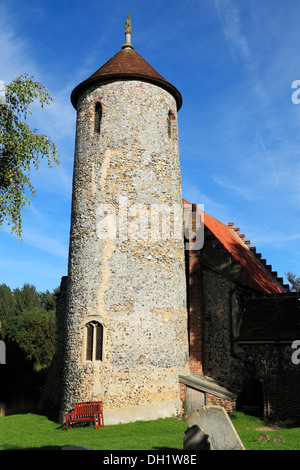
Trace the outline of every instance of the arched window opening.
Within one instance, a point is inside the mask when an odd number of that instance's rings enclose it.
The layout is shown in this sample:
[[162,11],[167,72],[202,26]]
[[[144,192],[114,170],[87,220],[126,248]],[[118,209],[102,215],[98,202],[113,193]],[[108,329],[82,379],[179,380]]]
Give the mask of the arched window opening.
[[175,116],[174,112],[171,109],[168,114],[168,135],[171,140],[174,136],[174,132]]
[[100,134],[101,125],[102,115],[102,104],[99,102],[97,102],[95,106],[95,114],[94,125],[94,129],[95,133]]
[[86,353],[85,353],[87,361],[102,361],[103,351],[103,326],[99,322],[93,321],[86,324]]

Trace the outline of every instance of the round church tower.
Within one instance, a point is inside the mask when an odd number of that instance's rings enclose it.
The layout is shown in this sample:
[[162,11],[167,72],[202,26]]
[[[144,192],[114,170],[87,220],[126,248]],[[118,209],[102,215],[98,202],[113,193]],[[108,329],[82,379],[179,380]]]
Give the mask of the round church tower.
[[179,91],[161,76],[131,46],[131,26],[129,15],[125,27],[125,43],[121,50],[72,92],[71,101],[77,112],[69,260],[62,403],[60,413],[62,418],[78,401],[103,400],[105,424],[171,416],[180,410],[179,387],[179,375],[188,373],[188,342],[181,182],[177,127],[177,114],[182,102]]

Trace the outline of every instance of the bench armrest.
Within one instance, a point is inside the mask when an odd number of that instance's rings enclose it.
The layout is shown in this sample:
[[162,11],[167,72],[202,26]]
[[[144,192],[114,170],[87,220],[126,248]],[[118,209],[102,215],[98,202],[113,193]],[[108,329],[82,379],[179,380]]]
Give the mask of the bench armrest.
[[71,413],[67,413],[65,416],[65,417],[67,421],[71,419],[74,419],[75,415],[75,412],[69,412]]

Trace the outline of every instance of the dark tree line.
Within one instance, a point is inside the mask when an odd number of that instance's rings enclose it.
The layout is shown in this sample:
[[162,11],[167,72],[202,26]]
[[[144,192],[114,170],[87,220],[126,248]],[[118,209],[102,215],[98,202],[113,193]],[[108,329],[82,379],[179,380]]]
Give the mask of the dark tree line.
[[23,287],[12,290],[5,284],[0,285],[0,337],[6,343],[16,343],[24,354],[26,359],[33,360],[36,367],[44,367],[49,365],[54,353],[55,323],[55,291],[51,293],[47,290],[46,292],[39,293],[33,285],[25,283]]

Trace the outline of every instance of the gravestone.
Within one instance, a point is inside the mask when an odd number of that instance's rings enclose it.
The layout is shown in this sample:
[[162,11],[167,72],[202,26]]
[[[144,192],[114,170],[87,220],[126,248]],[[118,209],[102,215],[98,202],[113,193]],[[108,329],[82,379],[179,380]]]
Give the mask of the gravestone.
[[201,430],[198,425],[192,425],[194,426],[188,428],[185,432],[185,436],[183,446],[184,450],[210,450],[210,444],[208,440],[208,435]]
[[223,407],[219,406],[203,406],[194,412],[188,419],[188,423],[191,428],[196,425],[206,434],[208,435],[208,439],[210,443],[210,450],[246,450],[240,439],[227,413]]
[[2,341],[0,341],[0,364],[6,364],[6,347],[4,342]]

